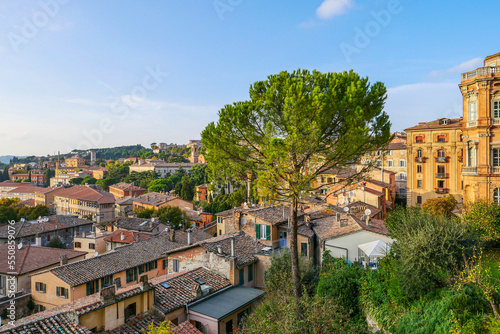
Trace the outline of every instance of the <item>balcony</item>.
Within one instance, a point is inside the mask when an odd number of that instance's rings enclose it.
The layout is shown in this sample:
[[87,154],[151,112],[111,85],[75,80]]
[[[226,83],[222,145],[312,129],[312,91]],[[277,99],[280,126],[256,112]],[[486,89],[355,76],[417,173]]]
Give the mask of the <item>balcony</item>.
[[462,167],[462,175],[477,175],[477,167]]
[[442,178],[440,179],[444,178],[448,178],[448,176],[449,178],[448,173],[436,173],[435,176],[437,178]]
[[478,76],[492,75],[500,73],[500,66],[495,66],[497,67],[481,67],[473,71],[462,73],[462,80],[465,80],[472,79]]
[[495,174],[500,174],[500,167],[492,167],[492,173]]
[[436,162],[441,163],[447,163],[448,159],[448,157],[436,157],[435,160]]
[[447,188],[435,188],[435,192],[438,194],[447,194],[449,191],[449,189]]
[[492,119],[492,124],[495,125],[500,125],[500,119]]
[[416,157],[415,160],[415,162],[420,163],[425,163],[425,159],[427,158],[423,157]]
[[467,121],[467,127],[476,127],[477,125],[477,121]]

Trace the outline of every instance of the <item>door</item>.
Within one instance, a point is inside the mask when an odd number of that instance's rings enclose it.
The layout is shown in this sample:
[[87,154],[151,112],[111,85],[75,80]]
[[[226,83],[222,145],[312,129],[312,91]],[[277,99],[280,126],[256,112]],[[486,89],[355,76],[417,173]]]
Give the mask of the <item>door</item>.
[[279,247],[282,248],[286,247],[287,245],[287,231],[283,230],[279,230]]
[[226,322],[226,334],[232,334],[233,332],[233,321],[232,319]]

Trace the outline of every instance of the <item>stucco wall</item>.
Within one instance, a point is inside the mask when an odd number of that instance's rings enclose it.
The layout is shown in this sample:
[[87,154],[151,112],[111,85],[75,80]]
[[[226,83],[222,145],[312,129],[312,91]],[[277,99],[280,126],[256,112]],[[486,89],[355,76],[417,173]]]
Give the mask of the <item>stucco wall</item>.
[[[330,254],[334,257],[347,257],[348,261],[354,262],[358,260],[358,245],[378,240],[382,240],[384,242],[389,244],[393,242],[393,240],[386,236],[366,231],[359,231],[359,232],[350,234],[333,239],[327,240],[325,243],[325,248],[331,252]],[[348,250],[343,249],[335,248],[336,247],[346,248]]]

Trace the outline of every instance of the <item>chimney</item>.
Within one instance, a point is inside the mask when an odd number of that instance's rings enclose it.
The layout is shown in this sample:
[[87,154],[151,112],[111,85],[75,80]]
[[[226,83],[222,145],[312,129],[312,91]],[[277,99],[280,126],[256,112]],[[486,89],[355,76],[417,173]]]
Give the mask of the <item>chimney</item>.
[[367,216],[366,214],[365,219],[366,226],[371,226],[370,216],[368,214]]
[[221,253],[222,255],[222,248],[219,244],[217,247],[217,250],[220,255]]
[[175,242],[175,230],[173,228],[169,228],[168,232],[169,234],[169,241],[174,242]]
[[188,245],[192,245],[192,229],[188,229],[187,232],[187,243]]
[[148,275],[144,275],[139,278],[139,286],[142,291],[147,290],[150,286],[148,282]]
[[311,218],[310,215],[306,215],[305,218],[305,222],[310,222]]
[[116,286],[114,285],[110,285],[112,286],[106,287],[101,289],[100,296],[101,302],[106,305],[115,301],[116,291]]
[[125,237],[124,232],[122,232],[120,238],[121,241],[125,240]]
[[236,256],[235,253],[235,237],[232,237],[231,240],[231,257],[235,257]]
[[60,256],[60,266],[66,265],[68,262],[67,256],[63,254],[63,255]]
[[35,246],[41,247],[39,246],[41,246],[41,238],[38,234],[38,232],[35,237]]
[[200,284],[196,283],[195,283],[192,289],[192,295],[194,298],[198,298],[202,296],[201,288]]

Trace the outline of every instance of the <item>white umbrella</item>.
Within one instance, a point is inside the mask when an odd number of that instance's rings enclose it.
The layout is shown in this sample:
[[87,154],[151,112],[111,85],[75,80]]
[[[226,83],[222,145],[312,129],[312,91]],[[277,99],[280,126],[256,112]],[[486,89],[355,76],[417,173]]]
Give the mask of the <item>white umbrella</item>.
[[385,256],[390,248],[390,246],[384,242],[380,240],[375,241],[358,245],[358,248],[364,252],[368,257],[381,257]]

